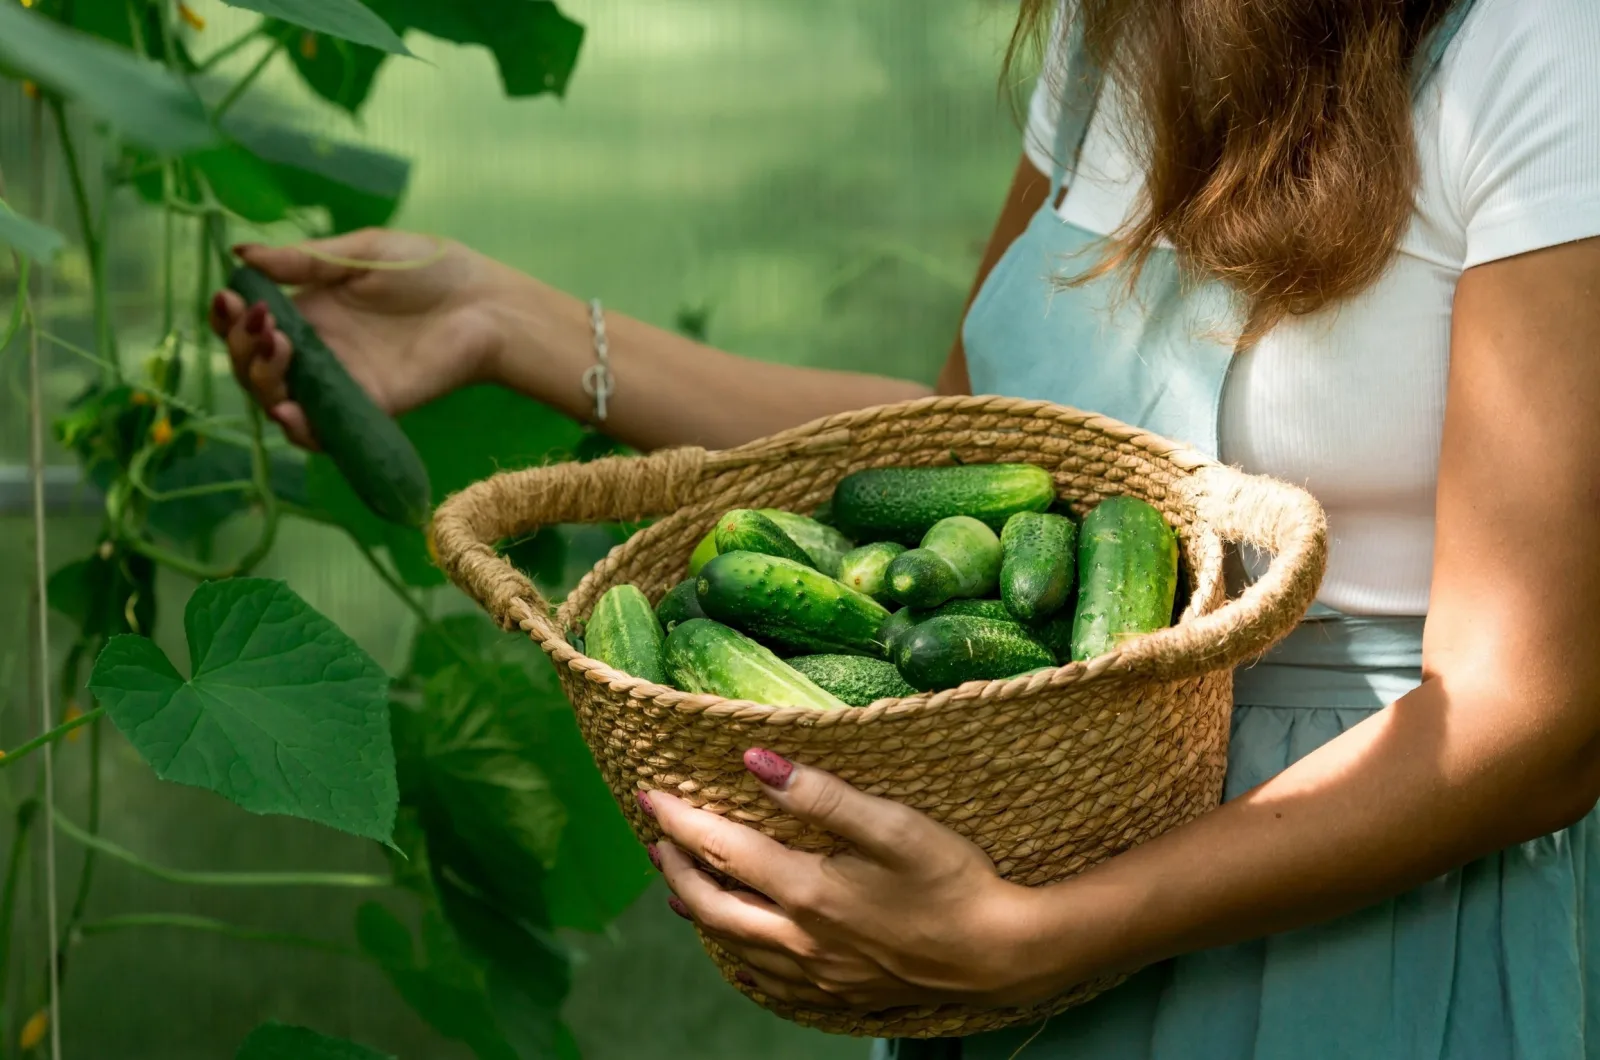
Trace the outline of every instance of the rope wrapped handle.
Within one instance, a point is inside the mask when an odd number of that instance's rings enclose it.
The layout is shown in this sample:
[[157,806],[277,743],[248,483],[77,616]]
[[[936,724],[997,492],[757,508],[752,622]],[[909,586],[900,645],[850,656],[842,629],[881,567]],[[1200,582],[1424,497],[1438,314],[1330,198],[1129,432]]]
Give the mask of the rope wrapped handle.
[[609,457],[587,463],[568,463],[501,473],[450,496],[435,512],[429,532],[435,555],[447,576],[476,600],[504,629],[518,628],[513,605],[519,600],[551,629],[540,632],[543,640],[554,632],[550,606],[531,581],[496,552],[497,544],[557,523],[591,523],[633,520],[668,513],[680,506],[684,491],[699,481],[708,453],[699,447],[659,451],[643,457]]

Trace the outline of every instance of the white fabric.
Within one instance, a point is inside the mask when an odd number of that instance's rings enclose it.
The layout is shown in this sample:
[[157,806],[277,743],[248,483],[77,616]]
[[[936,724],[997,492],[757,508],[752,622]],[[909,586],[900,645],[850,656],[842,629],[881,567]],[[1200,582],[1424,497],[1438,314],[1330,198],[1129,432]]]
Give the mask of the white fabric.
[[[1330,311],[1285,322],[1237,360],[1229,377],[1220,418],[1222,457],[1251,471],[1275,476],[1310,488],[1327,510],[1333,544],[1321,602],[1351,613],[1418,615],[1426,613],[1431,573],[1435,493],[1445,400],[1454,289],[1462,272],[1472,266],[1600,233],[1600,0],[1478,0],[1415,109],[1415,132],[1421,168],[1417,210],[1391,267],[1373,287]],[[1142,179],[1120,131],[1117,86],[1108,82],[1060,211],[1061,217],[1091,231],[1109,235],[1120,227],[1135,204]],[[1050,173],[1056,103],[1043,77],[1031,103],[1026,147],[1041,172]]]

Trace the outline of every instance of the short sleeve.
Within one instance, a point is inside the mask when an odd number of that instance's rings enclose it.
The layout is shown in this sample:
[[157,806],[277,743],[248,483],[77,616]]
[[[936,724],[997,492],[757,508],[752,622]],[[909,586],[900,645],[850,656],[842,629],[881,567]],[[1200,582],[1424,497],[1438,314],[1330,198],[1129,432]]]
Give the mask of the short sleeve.
[[1029,102],[1024,141],[1026,155],[1038,171],[1047,176],[1053,174],[1056,136],[1061,104],[1061,88],[1065,64],[1065,40],[1062,30],[1064,14],[1062,5],[1058,7],[1050,27],[1047,47],[1041,72],[1036,82]]
[[1592,0],[1478,0],[1479,6],[1462,27],[1444,88],[1441,121],[1442,144],[1455,174],[1454,184],[1466,240],[1464,268],[1600,234],[1600,4]]

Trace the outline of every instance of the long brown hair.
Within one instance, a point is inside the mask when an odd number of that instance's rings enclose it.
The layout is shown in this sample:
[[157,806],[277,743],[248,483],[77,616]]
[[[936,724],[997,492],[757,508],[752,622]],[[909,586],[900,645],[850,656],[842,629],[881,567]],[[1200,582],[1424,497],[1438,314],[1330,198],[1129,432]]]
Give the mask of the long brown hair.
[[[1163,236],[1171,243],[1189,275],[1220,278],[1247,308],[1246,345],[1288,316],[1315,312],[1365,289],[1384,271],[1413,210],[1417,163],[1412,136],[1410,62],[1420,43],[1457,0],[1068,0],[1069,16],[1080,21],[1090,53],[1129,100],[1130,138],[1145,171],[1144,199],[1099,264],[1079,279],[1124,267],[1133,279]],[[1022,53],[1043,41],[1059,0],[1021,0],[1021,14],[1006,58],[1008,72]]]

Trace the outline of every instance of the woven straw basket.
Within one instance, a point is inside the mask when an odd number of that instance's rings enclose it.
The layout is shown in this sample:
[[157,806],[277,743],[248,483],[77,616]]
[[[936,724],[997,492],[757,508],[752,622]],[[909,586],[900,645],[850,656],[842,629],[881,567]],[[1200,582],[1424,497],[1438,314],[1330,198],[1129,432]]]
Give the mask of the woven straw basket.
[[[1187,448],[1106,418],[1042,402],[989,397],[940,397],[839,414],[726,452],[687,449],[503,473],[451,497],[436,513],[432,532],[439,559],[449,576],[506,628],[524,630],[552,657],[597,763],[641,841],[654,843],[661,834],[632,797],[640,789],[670,790],[696,805],[755,827],[795,848],[828,853],[838,840],[776,811],[741,764],[743,750],[762,745],[928,814],[979,844],[1007,879],[1029,886],[1061,880],[1217,806],[1223,786],[1234,666],[1257,656],[1294,627],[1315,596],[1326,561],[1325,519],[1314,499],[1299,489],[1227,468]],[[779,708],[672,690],[618,672],[578,652],[569,642],[606,588],[637,584],[653,601],[684,577],[691,550],[724,511],[740,506],[814,511],[846,473],[869,467],[947,464],[1025,462],[1044,467],[1080,514],[1109,494],[1136,494],[1162,511],[1180,535],[1187,596],[1179,624],[1096,659],[1037,674],[834,712]],[[1087,1000],[1119,980],[1092,981],[1033,1009],[983,1010],[946,1006],[863,1014],[789,1007],[735,982],[730,958],[707,938],[705,945],[731,984],[784,1017],[835,1033],[896,1037],[958,1036],[1031,1022]],[[584,578],[555,615],[529,581],[494,551],[499,543],[547,524],[641,519],[664,516],[615,549]],[[1231,601],[1225,596],[1224,545],[1247,543],[1275,556],[1266,574]]]

